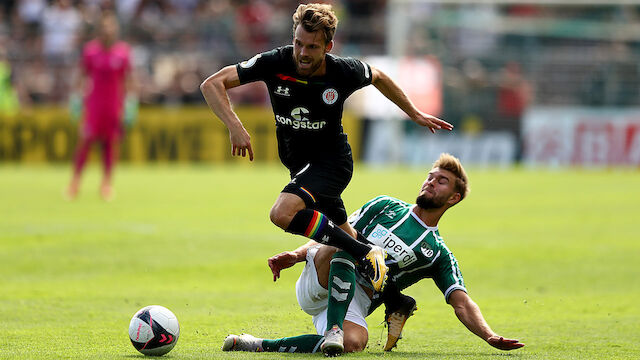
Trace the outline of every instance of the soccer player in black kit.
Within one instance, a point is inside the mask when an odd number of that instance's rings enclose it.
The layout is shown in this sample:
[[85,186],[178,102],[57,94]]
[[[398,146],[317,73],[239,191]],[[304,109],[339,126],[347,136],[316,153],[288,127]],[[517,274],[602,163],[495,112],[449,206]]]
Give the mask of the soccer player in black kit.
[[344,102],[354,91],[371,84],[398,106],[417,124],[428,127],[433,133],[437,129],[452,130],[451,124],[418,110],[399,87],[383,72],[357,59],[329,55],[338,21],[330,5],[324,4],[301,4],[293,14],[293,45],[284,46],[256,55],[247,61],[225,67],[206,79],[200,87],[208,105],[229,130],[232,155],[253,158],[250,136],[232,109],[226,90],[254,81],[263,81],[267,85],[275,117],[279,156],[282,162],[290,170],[291,180],[284,188],[270,211],[270,218],[273,223],[288,232],[305,236],[315,241],[343,249],[357,260],[361,269],[370,279],[374,288],[379,291],[385,284],[387,269],[384,259],[386,255],[383,249],[371,245],[349,225],[341,195],[352,177],[353,165],[352,153],[341,123]]

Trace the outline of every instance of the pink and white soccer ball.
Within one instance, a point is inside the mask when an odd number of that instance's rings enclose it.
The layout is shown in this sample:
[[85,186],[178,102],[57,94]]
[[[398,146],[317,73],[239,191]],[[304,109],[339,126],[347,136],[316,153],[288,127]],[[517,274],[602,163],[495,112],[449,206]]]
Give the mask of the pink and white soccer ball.
[[177,318],[171,311],[164,307],[159,305],[151,305],[141,309],[132,317],[129,327],[129,333],[130,339],[134,347],[144,355],[157,356],[163,355],[171,351],[176,344],[179,337],[180,328]]

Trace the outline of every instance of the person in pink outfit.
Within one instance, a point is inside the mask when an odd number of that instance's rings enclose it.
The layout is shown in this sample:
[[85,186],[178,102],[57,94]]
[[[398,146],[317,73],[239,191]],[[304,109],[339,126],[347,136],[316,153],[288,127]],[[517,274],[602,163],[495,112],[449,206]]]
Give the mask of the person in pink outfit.
[[[72,118],[81,118],[78,143],[74,160],[73,175],[67,191],[68,199],[74,199],[78,194],[81,176],[92,144],[97,143],[101,145],[104,173],[100,189],[102,199],[111,200],[113,196],[112,181],[112,171],[118,155],[118,143],[123,133],[122,122],[129,124],[135,120],[138,105],[135,82],[132,69],[129,44],[119,40],[119,27],[117,18],[111,13],[104,13],[100,19],[98,37],[86,43],[83,49],[80,70],[75,83],[75,91],[70,98],[70,107]],[[79,93],[84,94],[81,100]]]

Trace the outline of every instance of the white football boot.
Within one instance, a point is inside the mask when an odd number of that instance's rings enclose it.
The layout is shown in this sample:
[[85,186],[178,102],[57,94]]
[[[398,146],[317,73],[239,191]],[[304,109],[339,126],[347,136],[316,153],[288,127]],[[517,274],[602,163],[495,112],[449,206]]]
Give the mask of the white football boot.
[[222,346],[222,351],[239,351],[256,352],[260,352],[264,351],[262,345],[263,339],[257,338],[253,336],[248,334],[234,335],[233,334],[226,337]]
[[334,357],[340,355],[344,352],[344,334],[343,330],[338,327],[338,325],[334,325],[331,329],[326,331],[324,335],[325,339],[321,346],[321,350],[325,356],[330,357]]

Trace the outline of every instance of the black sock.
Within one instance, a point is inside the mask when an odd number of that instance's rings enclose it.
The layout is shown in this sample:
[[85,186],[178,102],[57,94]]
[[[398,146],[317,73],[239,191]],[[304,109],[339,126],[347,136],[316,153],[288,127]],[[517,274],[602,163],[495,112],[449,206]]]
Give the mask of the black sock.
[[356,230],[357,236],[357,240],[362,243],[365,244],[371,244],[371,242],[365,238],[365,237],[361,232]]
[[371,250],[371,246],[358,241],[349,235],[339,227],[337,226],[323,214],[317,211],[309,209],[304,209],[297,212],[286,230],[291,233],[301,235],[321,243],[339,248],[347,252],[356,259],[361,259]]

